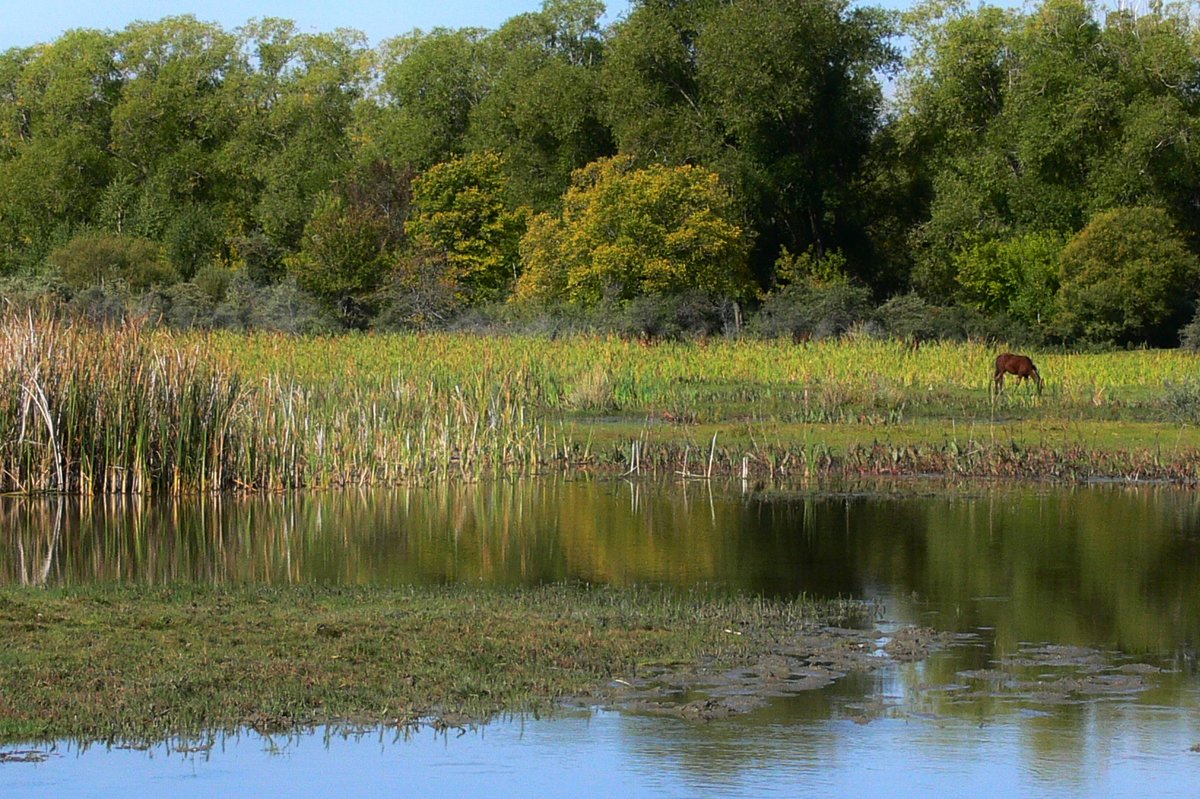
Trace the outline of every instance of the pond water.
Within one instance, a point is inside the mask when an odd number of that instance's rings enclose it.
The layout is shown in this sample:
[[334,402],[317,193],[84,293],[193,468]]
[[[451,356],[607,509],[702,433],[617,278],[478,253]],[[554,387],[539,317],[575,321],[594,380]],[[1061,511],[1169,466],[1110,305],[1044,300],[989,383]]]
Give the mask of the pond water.
[[659,585],[784,596],[861,597],[877,601],[879,636],[911,623],[964,634],[959,642],[918,663],[903,664],[773,702],[746,715],[706,723],[630,712],[565,710],[551,719],[502,719],[478,728],[446,733],[326,730],[271,740],[249,733],[207,741],[199,751],[177,752],[170,743],[141,752],[60,742],[41,763],[0,763],[0,791],[5,796],[210,795],[229,792],[297,796],[408,794],[434,784],[449,796],[704,796],[825,795],[1056,796],[1188,796],[1200,788],[1200,682],[1196,667],[1200,622],[1200,495],[1164,486],[950,487],[923,482],[763,492],[727,485],[545,480],[183,504],[36,501],[0,497],[0,583],[73,584],[91,581],[414,584],[459,581],[501,586],[564,581]]

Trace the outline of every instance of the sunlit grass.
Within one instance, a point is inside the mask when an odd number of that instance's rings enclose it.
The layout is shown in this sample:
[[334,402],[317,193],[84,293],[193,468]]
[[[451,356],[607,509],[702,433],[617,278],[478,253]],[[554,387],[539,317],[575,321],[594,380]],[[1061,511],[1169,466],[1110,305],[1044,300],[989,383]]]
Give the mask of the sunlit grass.
[[453,586],[424,588],[218,587],[177,584],[163,587],[99,586],[33,592],[0,588],[0,631],[6,643],[0,654],[0,742],[62,739],[146,742],[251,727],[265,732],[341,722],[404,726],[437,719],[482,720],[498,712],[550,710],[561,697],[596,691],[612,678],[636,679],[641,672],[665,664],[734,666],[762,653],[770,642],[796,635],[810,625],[845,623],[865,612],[860,602],[782,600],[559,585],[506,590]]
[[[1154,456],[1159,474],[1192,480],[1188,461],[1200,441],[1199,357],[1180,351],[1134,351],[1100,354],[1032,353],[1047,383],[1043,395],[1011,382],[1001,394],[991,392],[991,363],[1002,345],[939,342],[920,345],[864,337],[797,344],[779,341],[721,340],[651,344],[595,335],[555,339],[457,334],[294,337],[263,333],[174,334],[131,326],[100,331],[51,319],[8,316],[0,327],[0,491],[172,494],[226,490],[273,491],[309,487],[361,486],[586,467],[690,472],[703,451],[704,471],[786,473],[850,468],[856,448],[919,446],[946,450],[935,458],[897,459],[897,468],[959,468],[991,474],[1010,443],[1054,453],[1120,450]],[[963,454],[992,450],[995,456],[963,463]],[[1144,475],[1140,466],[1108,476]]]

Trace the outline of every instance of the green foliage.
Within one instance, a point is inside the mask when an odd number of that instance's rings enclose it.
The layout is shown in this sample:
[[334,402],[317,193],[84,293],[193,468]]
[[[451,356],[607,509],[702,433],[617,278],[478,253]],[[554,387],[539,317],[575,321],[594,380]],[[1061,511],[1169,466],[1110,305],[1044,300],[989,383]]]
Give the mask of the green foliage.
[[[444,324],[506,297],[523,261],[532,270],[521,292],[543,304],[620,313],[622,304],[643,296],[648,326],[685,289],[713,296],[747,296],[748,271],[761,291],[849,279],[881,296],[915,290],[956,329],[1016,324],[1052,339],[1168,343],[1186,308],[1165,313],[1146,292],[1131,289],[1120,321],[1088,300],[1058,328],[1047,299],[1058,292],[1057,247],[1112,208],[1161,208],[1191,248],[1200,240],[1200,93],[1195,90],[1200,25],[1182,4],[1112,8],[1087,0],[1042,0],[1021,10],[930,0],[902,15],[913,46],[890,105],[879,78],[897,64],[891,37],[898,17],[844,0],[639,0],[614,26],[603,27],[599,0],[544,0],[539,10],[514,16],[497,29],[415,31],[372,49],[358,32],[302,33],[287,19],[258,19],[232,32],[186,15],[136,23],[120,31],[71,30],[49,44],[0,52],[0,275],[39,281],[55,274],[47,258],[86,230],[152,242],[177,275],[190,281],[212,268],[238,270],[263,288],[294,275],[295,290],[365,324],[374,307],[391,309],[382,326]],[[119,266],[73,268],[76,290],[119,273]],[[719,192],[668,172],[677,166],[720,177]],[[132,274],[132,292],[174,277]],[[216,317],[227,302],[209,287]],[[542,213],[525,228],[521,207]]]
[[846,280],[822,281],[809,278],[794,282],[772,294],[765,300],[750,328],[752,332],[768,337],[790,336],[797,339],[822,338],[842,335],[856,325],[870,318],[872,311],[870,290]]
[[426,169],[463,152],[472,108],[480,101],[482,76],[480,46],[484,31],[477,29],[452,30],[438,28],[427,34],[419,31],[384,42],[381,51],[380,107],[371,111],[364,124],[375,155],[391,162]]
[[51,252],[48,258],[49,265],[57,270],[67,284],[77,288],[83,288],[107,282],[120,281],[132,290],[142,290],[155,286],[166,285],[178,281],[178,276],[164,260],[158,246],[148,240],[135,237],[94,232],[87,232],[78,235],[62,246]]
[[1168,215],[1162,209],[1137,207],[1116,209],[1097,214],[1085,228],[1068,242],[1061,255],[1061,285],[1057,300],[1059,324],[1066,335],[1092,342],[1122,344],[1143,341],[1169,343],[1166,332],[1174,333],[1197,292],[1200,275],[1200,261],[1189,251]]
[[506,183],[503,160],[498,154],[485,152],[471,155],[434,166],[413,183],[413,210],[405,229],[415,249],[437,254],[444,259],[450,278],[467,304],[497,300],[507,295],[515,279],[518,261],[518,248],[527,214],[523,208],[510,208],[505,198]]
[[389,258],[385,246],[388,230],[386,222],[374,209],[350,205],[336,195],[325,195],[318,203],[317,208],[305,228],[298,252],[284,259],[286,266],[301,288],[331,303],[340,303],[365,296],[376,288],[389,266]]
[[372,57],[363,34],[343,29],[331,34],[299,34],[291,21],[269,19],[253,22],[242,32],[246,47],[260,59],[260,68],[248,77],[243,93],[253,102],[257,112],[244,115],[236,131],[221,153],[223,163],[238,179],[230,188],[237,193],[231,198],[252,215],[255,223],[275,244],[294,248],[321,192],[326,191],[344,175],[353,150],[349,133],[365,92]]
[[604,41],[599,22],[605,6],[598,0],[544,0],[542,11],[515,16],[482,43],[481,55],[488,78],[479,103],[472,109],[466,142],[472,151],[493,151],[503,155],[511,194],[520,202],[540,210],[552,209],[568,186],[572,172],[599,157],[613,154],[614,148],[609,131],[599,118]]
[[1065,243],[1062,237],[1052,233],[1031,232],[1006,239],[995,239],[973,244],[956,254],[953,260],[960,296],[969,306],[988,313],[1006,313],[1030,326],[1048,325],[1051,321],[1054,297],[1058,287],[1058,257]]
[[533,218],[520,247],[524,270],[517,287],[518,298],[542,302],[562,300],[587,308],[606,302],[624,302],[640,296],[676,294],[694,289],[714,297],[740,297],[746,293],[749,281],[746,265],[747,243],[743,229],[737,224],[732,198],[715,174],[697,167],[651,167],[637,170],[629,157],[600,160],[577,172],[563,202],[562,215],[541,214]]
[[621,150],[644,163],[697,164],[721,174],[756,231],[756,263],[765,284],[771,284],[770,265],[783,245],[794,251],[862,248],[866,233],[851,209],[883,100],[875,72],[890,65],[895,55],[885,43],[891,27],[887,15],[874,8],[852,8],[843,0],[701,0],[684,3],[641,2],[617,28],[604,69],[606,115]]
[[926,294],[944,299],[957,293],[952,258],[981,241],[1011,238],[1042,231],[1078,231],[1098,212],[1114,207],[1161,206],[1191,231],[1197,230],[1200,214],[1187,189],[1200,179],[1200,97],[1194,91],[1196,26],[1183,7],[1157,3],[1138,13],[1124,9],[1108,12],[1088,0],[1046,0],[1026,13],[954,2],[927,2],[908,16],[908,32],[916,41],[902,93],[906,108],[897,125],[908,159],[922,164],[930,190],[928,221],[914,232],[918,266],[913,280]]
[[821,285],[845,282],[848,278],[846,272],[847,258],[839,251],[826,252],[823,257],[816,254],[813,247],[797,255],[790,252],[784,247],[775,263],[774,273],[777,286],[785,286],[796,283],[808,282]]

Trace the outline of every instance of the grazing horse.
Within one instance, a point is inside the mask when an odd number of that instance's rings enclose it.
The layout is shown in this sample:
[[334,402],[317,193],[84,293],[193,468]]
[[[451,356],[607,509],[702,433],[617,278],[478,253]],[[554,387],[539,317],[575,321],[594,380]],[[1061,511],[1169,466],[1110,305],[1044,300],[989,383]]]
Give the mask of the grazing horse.
[[1018,383],[1031,378],[1036,385],[1038,396],[1042,393],[1043,383],[1037,368],[1028,356],[1010,353],[1003,353],[996,357],[993,381],[996,392],[1004,389],[1004,377],[1006,373],[1017,376]]

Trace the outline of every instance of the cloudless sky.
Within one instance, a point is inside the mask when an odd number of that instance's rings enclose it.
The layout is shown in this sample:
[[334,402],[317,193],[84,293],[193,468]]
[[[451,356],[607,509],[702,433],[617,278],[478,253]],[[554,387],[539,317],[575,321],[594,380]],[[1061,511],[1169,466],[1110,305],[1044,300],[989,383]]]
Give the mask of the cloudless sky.
[[[294,20],[302,32],[328,32],[342,26],[364,31],[372,43],[419,28],[426,30],[439,26],[453,28],[470,27],[495,28],[517,14],[541,9],[541,0],[151,0],[149,0],[0,0],[0,51],[13,47],[52,41],[70,28],[122,29],[134,20],[155,20],[169,15],[191,14],[203,21],[217,23],[229,31],[257,17],[281,17]],[[628,10],[629,0],[605,0],[610,21]]]
[[[202,21],[219,23],[225,30],[233,30],[252,18],[279,17],[294,20],[302,32],[328,32],[343,26],[363,31],[373,44],[416,28],[428,30],[438,26],[451,28],[474,27],[493,29],[517,14],[539,10],[540,0],[0,0],[0,50],[52,41],[70,28],[122,29],[135,20],[156,20],[169,15],[192,14]],[[627,13],[632,0],[605,0],[610,22]],[[911,5],[916,0],[861,0],[866,4],[897,8]],[[998,0],[1011,5],[1015,0]]]

